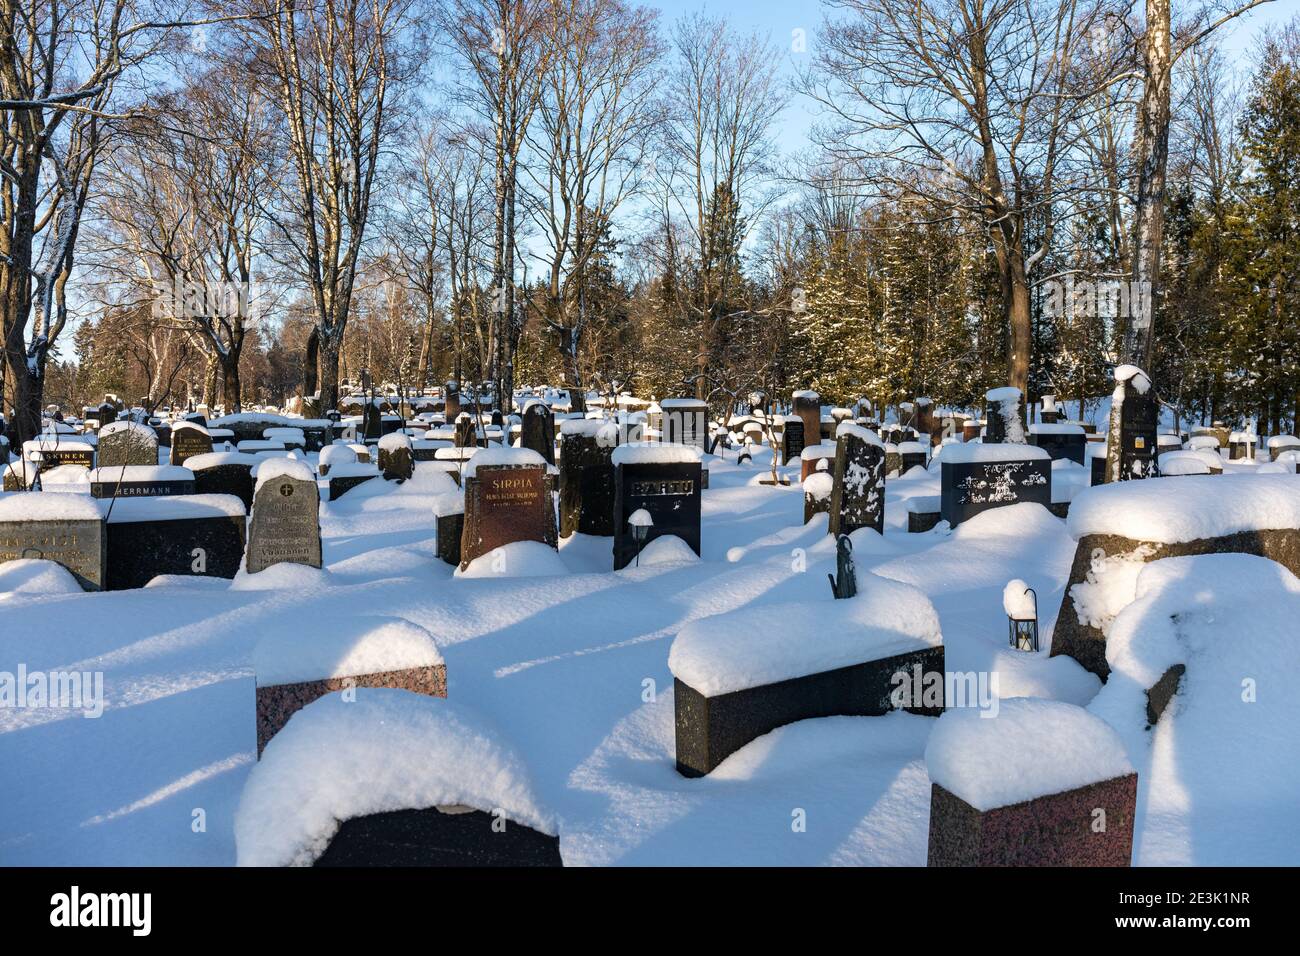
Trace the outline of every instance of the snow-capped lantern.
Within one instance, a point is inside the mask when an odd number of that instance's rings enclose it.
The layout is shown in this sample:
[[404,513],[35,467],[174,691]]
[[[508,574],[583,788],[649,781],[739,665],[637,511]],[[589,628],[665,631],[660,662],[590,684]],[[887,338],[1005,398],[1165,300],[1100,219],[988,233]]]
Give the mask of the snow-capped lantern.
[[1005,586],[1003,598],[1004,609],[1009,619],[1009,642],[1011,647],[1019,651],[1038,652],[1039,646],[1036,593],[1023,580],[1014,579]]
[[643,508],[635,510],[627,520],[638,548],[635,565],[639,566],[639,555],[644,546],[653,523],[653,518],[647,510]]

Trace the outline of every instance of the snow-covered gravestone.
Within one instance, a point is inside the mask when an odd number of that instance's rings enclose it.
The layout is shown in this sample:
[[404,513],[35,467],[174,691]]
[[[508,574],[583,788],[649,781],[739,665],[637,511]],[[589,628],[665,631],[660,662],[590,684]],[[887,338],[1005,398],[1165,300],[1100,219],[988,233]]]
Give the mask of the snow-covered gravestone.
[[615,479],[612,455],[619,438],[619,427],[611,421],[596,419],[573,419],[560,422],[560,536],[566,538],[575,533],[609,537],[615,533],[614,520]]
[[231,495],[187,495],[157,499],[118,498],[107,515],[107,548],[105,588],[111,590],[142,588],[157,576],[167,575],[233,578],[238,572],[245,550],[246,512],[242,501]]
[[784,417],[782,431],[781,448],[782,464],[789,464],[792,460],[800,459],[806,446],[806,437],[805,424],[799,416],[790,415]]
[[1300,439],[1290,435],[1271,436],[1266,443],[1271,461],[1277,461],[1281,455],[1291,452],[1300,452]]
[[555,417],[548,405],[540,401],[532,401],[523,410],[520,432],[520,447],[532,450],[542,456],[549,465],[555,465]]
[[837,446],[835,441],[821,442],[805,446],[800,454],[801,471],[800,480],[805,482],[808,477],[820,470],[830,470],[833,465]]
[[186,421],[177,423],[172,428],[169,463],[173,465],[182,465],[193,456],[212,454],[213,450],[212,436],[206,427],[196,422]]
[[44,434],[38,438],[24,442],[22,450],[23,458],[43,472],[52,468],[72,464],[90,468],[95,467],[96,448],[87,442],[70,439],[65,435]]
[[[692,446],[649,442],[624,444],[615,449],[611,459],[615,469],[615,502],[613,518],[613,568],[618,570],[627,566],[650,541],[669,535],[677,536],[699,556],[701,545],[701,509],[702,469],[700,451]],[[653,523],[644,542],[637,542],[628,521],[629,517],[643,509],[651,516]]]
[[1053,460],[1070,460],[1082,466],[1085,462],[1087,439],[1086,434],[1081,426],[1072,424],[1044,423],[1029,426],[1030,442],[1035,446],[1046,449]]
[[819,394],[814,390],[795,391],[792,396],[792,413],[801,419],[803,426],[803,438],[805,445],[817,443],[821,440],[821,402]]
[[460,566],[463,571],[476,559],[504,545],[522,541],[535,541],[557,548],[558,536],[545,459],[529,449],[487,448],[479,451],[466,463],[462,471],[465,504]]
[[68,570],[84,590],[101,590],[105,586],[107,546],[103,515],[100,505],[87,496],[78,494],[37,492],[9,495],[0,499],[0,563],[26,559],[42,559],[56,562]]
[[708,437],[708,403],[702,400],[691,398],[664,399],[660,404],[663,417],[663,439],[665,443],[696,447],[703,450],[707,447]]
[[310,470],[303,462],[285,458],[268,458],[260,462],[256,470],[253,512],[249,528],[245,565],[248,574],[259,572],[278,563],[295,563],[317,568],[322,566],[318,487]]
[[1046,508],[1051,505],[1051,458],[1047,450],[1026,444],[963,443],[946,446],[941,456],[941,516],[952,528],[986,510],[1024,502],[1038,503]]
[[158,435],[149,426],[127,421],[109,423],[99,430],[97,463],[100,468],[115,466],[158,466]]
[[525,762],[487,723],[468,709],[441,699],[393,688],[357,688],[353,700],[334,692],[301,708],[271,742],[245,784],[234,825],[239,866],[562,866],[557,820],[538,801]]
[[1158,476],[1158,448],[1157,433],[1159,406],[1149,378],[1143,371],[1132,365],[1121,365],[1114,369],[1115,386],[1110,413],[1105,475],[1107,483]]
[[255,455],[236,452],[212,452],[206,454],[194,455],[187,458],[185,467],[194,475],[195,492],[199,494],[223,494],[238,497],[243,503],[247,512],[252,509],[254,484],[251,471],[261,460]]
[[1078,543],[1052,637],[1052,656],[1067,654],[1105,681],[1111,669],[1106,656],[1108,630],[1115,616],[1136,597],[1137,577],[1148,563],[1164,558],[1221,553],[1251,554],[1267,558],[1300,575],[1300,484],[1291,474],[1185,476],[1174,491],[1166,481],[1125,482],[1092,487],[1073,499],[1066,528]]
[[804,495],[804,523],[807,524],[816,514],[829,514],[830,510],[834,484],[833,476],[827,467],[812,474],[805,478],[802,484]]
[[411,440],[408,436],[400,432],[393,432],[382,437],[378,443],[378,469],[387,481],[405,481],[411,479],[414,473],[414,455]]
[[90,473],[90,491],[94,498],[105,498],[158,497],[180,495],[190,495],[195,493],[195,477],[190,469],[179,466],[135,465],[97,468]]
[[270,633],[254,649],[252,660],[255,679],[257,750],[259,758],[270,739],[282,729],[296,712],[326,694],[358,687],[390,687],[435,697],[447,697],[446,665],[429,631],[404,619],[382,616],[316,620],[308,628],[288,628]]
[[944,652],[937,613],[925,595],[916,587],[862,573],[855,597],[823,602],[753,606],[696,621],[679,631],[667,661],[674,676],[676,763],[679,773],[693,777],[710,773],[731,754],[762,735],[794,721],[830,716],[879,716],[898,709],[934,717],[944,710]]
[[1130,866],[1138,781],[1119,734],[1101,718],[1073,704],[1033,698],[1001,700],[995,720],[972,708],[956,708],[943,714],[930,736],[926,751],[927,771],[932,782],[927,865],[931,866]]
[[986,422],[984,439],[986,443],[1002,443],[1025,444],[1027,440],[1024,425],[1022,392],[1017,388],[1009,386],[990,390],[986,394]]
[[871,528],[883,535],[885,500],[885,449],[875,434],[860,426],[844,421],[838,427],[828,530],[832,535],[849,534],[861,528]]

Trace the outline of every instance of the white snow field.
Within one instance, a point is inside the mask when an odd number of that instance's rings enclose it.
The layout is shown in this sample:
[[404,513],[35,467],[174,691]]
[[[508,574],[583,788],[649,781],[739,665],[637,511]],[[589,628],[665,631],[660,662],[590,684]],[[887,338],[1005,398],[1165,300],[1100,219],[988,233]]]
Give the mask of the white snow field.
[[[481,755],[406,736],[375,742],[345,736],[353,711],[337,715],[342,752],[328,752],[331,723],[286,739],[283,749],[310,783],[348,774],[346,806],[366,806],[366,781],[450,800],[509,791],[521,811],[558,829],[565,864],[925,865],[930,785],[924,756],[937,720],[899,713],[879,718],[836,717],[788,725],[745,746],[706,778],[685,780],[674,769],[673,685],[668,652],[679,632],[707,633],[706,617],[742,611],[755,629],[793,627],[804,640],[817,641],[817,605],[826,629],[856,625],[855,616],[834,608],[827,576],[836,565],[824,514],[804,526],[797,463],[781,469],[791,486],[764,485],[771,454],[763,448],[745,466],[714,459],[703,503],[702,558],[665,538],[635,566],[612,573],[611,540],[577,536],[562,542],[558,557],[516,547],[501,574],[484,567],[459,577],[435,556],[435,508],[450,513],[445,477],[422,463],[404,485],[374,482],[321,507],[325,569],[280,566],[234,581],[167,577],[142,590],[83,595],[44,565],[10,565],[0,577],[0,671],[102,671],[106,706],[98,720],[68,708],[0,708],[0,864],[235,865],[235,814],[255,763],[254,654],[328,635],[350,619],[372,629],[379,620],[428,659],[418,636],[431,635],[448,671],[448,700],[418,702],[420,727],[470,727],[493,741]],[[993,672],[999,698],[1037,697],[1082,707],[1112,723],[1140,777],[1136,864],[1267,864],[1300,862],[1300,740],[1295,687],[1300,675],[1300,582],[1264,559],[1226,556],[1149,564],[1136,582],[1137,599],[1111,622],[1115,676],[1106,688],[1068,657],[1049,658],[1050,636],[1075,546],[1064,522],[1035,504],[983,512],[953,531],[907,534],[907,502],[940,494],[937,467],[888,482],[885,534],[855,532],[853,556],[859,575],[876,574],[921,592],[937,614],[949,672]],[[282,861],[323,831],[332,802],[312,798],[294,836],[268,815],[265,845],[256,848],[258,825],[242,822],[244,861]],[[1003,588],[1014,578],[1037,591],[1044,649],[1032,655],[1010,650]],[[1134,688],[1171,659],[1188,662],[1187,689],[1153,731],[1146,731]],[[1052,733],[1052,710],[1015,709],[1020,734]],[[252,787],[249,798],[283,814],[286,796]],[[447,761],[400,774],[402,754]],[[1240,702],[1243,679],[1257,680],[1257,703]],[[1056,762],[1069,780],[1069,754],[1046,748]],[[1159,479],[1167,494],[1194,479]]]

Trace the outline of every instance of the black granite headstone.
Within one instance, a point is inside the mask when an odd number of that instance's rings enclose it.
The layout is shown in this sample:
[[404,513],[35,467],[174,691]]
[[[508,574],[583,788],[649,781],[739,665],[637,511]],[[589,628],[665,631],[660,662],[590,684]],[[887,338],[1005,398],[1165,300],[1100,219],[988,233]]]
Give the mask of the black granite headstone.
[[837,439],[829,523],[829,530],[832,535],[850,534],[859,528],[870,527],[883,535],[885,500],[885,453],[882,447],[846,429]]
[[549,407],[541,402],[534,402],[524,409],[520,437],[520,446],[535,451],[543,457],[549,465],[555,465],[555,425],[554,416]]
[[654,521],[645,543],[668,534],[681,538],[698,556],[701,546],[701,464],[697,462],[686,463],[631,463],[615,465],[614,549],[614,571],[625,567],[636,558],[642,546],[637,543],[627,520],[636,510],[645,509]]

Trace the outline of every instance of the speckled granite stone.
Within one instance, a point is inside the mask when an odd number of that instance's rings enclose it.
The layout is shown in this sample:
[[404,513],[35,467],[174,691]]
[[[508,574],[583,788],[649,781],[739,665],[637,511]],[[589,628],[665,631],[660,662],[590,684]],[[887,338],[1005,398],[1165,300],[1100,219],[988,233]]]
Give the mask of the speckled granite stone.
[[[932,784],[927,866],[1011,866],[1128,867],[1131,863],[1137,779],[1136,773],[988,811],[978,810],[938,784]],[[1094,832],[1095,810],[1105,809],[1105,830]]]
[[330,693],[350,687],[397,688],[436,697],[447,697],[446,670],[445,664],[397,670],[347,677],[256,687],[257,751],[259,758],[271,738],[283,728],[293,714],[315,700]]

